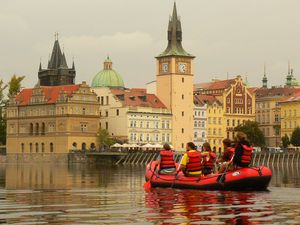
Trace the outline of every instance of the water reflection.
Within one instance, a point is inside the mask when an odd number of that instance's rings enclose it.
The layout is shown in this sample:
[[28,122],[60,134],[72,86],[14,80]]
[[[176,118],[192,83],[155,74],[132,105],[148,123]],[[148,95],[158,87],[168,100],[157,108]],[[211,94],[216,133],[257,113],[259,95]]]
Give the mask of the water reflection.
[[[69,165],[59,165],[43,164],[39,165],[23,164],[0,165],[0,223],[29,224],[277,224],[300,224],[300,190],[294,187],[300,187],[300,179],[299,168],[280,168],[274,171],[270,192],[252,192],[248,193],[168,189],[159,188],[152,189],[147,192],[143,189],[144,177],[144,167],[83,165],[79,164]],[[286,188],[277,188],[281,186]]]

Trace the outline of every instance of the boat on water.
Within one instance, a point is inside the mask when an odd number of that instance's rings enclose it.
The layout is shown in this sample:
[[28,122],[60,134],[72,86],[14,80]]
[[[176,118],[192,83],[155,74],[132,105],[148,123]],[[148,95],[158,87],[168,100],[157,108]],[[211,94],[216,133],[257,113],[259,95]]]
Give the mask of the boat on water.
[[219,174],[202,175],[198,177],[186,177],[181,171],[176,175],[164,175],[158,173],[159,169],[158,166],[156,169],[155,163],[151,162],[146,166],[146,175],[145,173],[146,182],[150,182],[151,187],[166,187],[188,189],[211,190],[234,190],[238,191],[253,190],[266,190],[270,182],[272,176],[272,172],[270,168],[264,166],[256,167],[239,168],[237,170]]

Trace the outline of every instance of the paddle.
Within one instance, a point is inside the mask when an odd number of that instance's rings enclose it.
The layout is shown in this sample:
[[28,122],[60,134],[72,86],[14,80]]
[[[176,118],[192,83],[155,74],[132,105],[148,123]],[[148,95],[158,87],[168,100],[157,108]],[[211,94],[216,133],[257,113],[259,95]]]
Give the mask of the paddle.
[[[156,169],[158,165],[156,164],[150,178],[147,182],[144,183],[144,188],[149,189],[151,188],[151,180],[153,176],[155,173]],[[151,165],[150,163],[150,167],[151,169]]]

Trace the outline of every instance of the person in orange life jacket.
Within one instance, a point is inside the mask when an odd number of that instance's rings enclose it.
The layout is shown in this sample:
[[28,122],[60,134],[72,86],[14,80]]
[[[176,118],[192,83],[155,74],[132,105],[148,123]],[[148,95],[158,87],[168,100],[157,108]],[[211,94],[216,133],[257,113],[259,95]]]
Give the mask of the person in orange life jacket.
[[233,163],[235,167],[247,167],[250,165],[252,157],[252,153],[253,149],[248,140],[247,141],[247,136],[246,134],[242,132],[238,132],[236,138],[236,142],[235,151],[233,159]]
[[207,175],[213,173],[214,168],[216,159],[216,155],[211,149],[211,147],[209,143],[207,142],[203,144],[203,151],[202,156],[204,157],[203,160],[202,165],[203,163],[202,171],[204,175]]
[[193,176],[200,176],[202,172],[201,171],[202,167],[201,162],[201,153],[196,150],[197,149],[194,143],[192,142],[188,142],[186,146],[186,152],[183,156],[181,160],[180,164],[177,170],[177,172],[182,171],[185,175],[190,177]]
[[174,154],[169,144],[165,143],[163,146],[163,148],[160,152],[160,153],[156,162],[156,165],[159,165],[160,167],[159,173],[162,174],[176,174],[176,167],[174,159]]
[[234,154],[234,151],[235,149],[231,147],[231,143],[232,143],[230,139],[224,139],[223,142],[224,151],[222,157],[216,161],[220,164],[220,166],[218,172],[221,173],[223,173],[226,169],[227,167],[227,171],[231,171],[232,169],[230,165],[232,165],[231,161]]

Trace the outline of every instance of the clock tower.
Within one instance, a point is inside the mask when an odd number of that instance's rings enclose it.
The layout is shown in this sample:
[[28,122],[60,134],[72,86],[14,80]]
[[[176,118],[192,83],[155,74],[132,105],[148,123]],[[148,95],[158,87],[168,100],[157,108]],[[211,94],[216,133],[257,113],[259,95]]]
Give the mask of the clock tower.
[[157,72],[156,70],[157,78],[156,93],[159,98],[172,113],[172,142],[174,149],[183,151],[187,142],[192,142],[194,137],[193,130],[193,62],[192,62],[195,57],[184,50],[182,46],[182,35],[181,22],[177,15],[176,3],[174,3],[173,14],[169,21],[168,30],[168,45],[165,51],[156,57],[157,61]]

